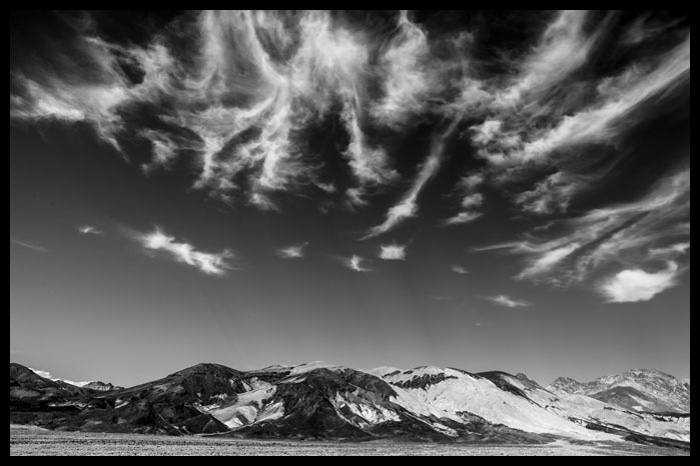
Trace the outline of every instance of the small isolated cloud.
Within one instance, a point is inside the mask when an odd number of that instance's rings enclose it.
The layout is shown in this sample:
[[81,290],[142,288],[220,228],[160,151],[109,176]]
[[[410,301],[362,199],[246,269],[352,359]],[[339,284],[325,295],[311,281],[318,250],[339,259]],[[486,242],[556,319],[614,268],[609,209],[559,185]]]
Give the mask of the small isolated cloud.
[[484,174],[478,172],[474,172],[461,178],[458,184],[458,188],[468,192],[472,192],[476,189],[483,185],[485,178]]
[[45,253],[49,250],[43,247],[22,241],[11,238],[10,240],[12,245],[13,244],[38,252]]
[[365,259],[356,255],[354,255],[349,258],[342,258],[344,264],[349,268],[354,271],[359,272],[370,272],[370,269],[362,265],[365,261]]
[[148,234],[142,235],[138,238],[144,248],[156,251],[162,251],[170,255],[174,260],[194,267],[206,274],[211,275],[221,276],[225,275],[227,271],[234,268],[227,260],[233,257],[233,253],[226,249],[218,253],[208,253],[200,251],[190,244],[182,242],[176,242],[174,237],[169,236],[157,229],[153,232]]
[[297,259],[305,257],[305,248],[309,245],[308,241],[300,244],[294,245],[284,248],[277,250],[278,256],[285,259]]
[[458,274],[462,274],[462,275],[471,273],[466,268],[460,265],[455,265],[451,267],[451,269],[452,271]]
[[674,262],[669,262],[666,269],[655,273],[650,273],[640,269],[629,269],[621,271],[603,283],[600,288],[600,292],[607,297],[607,302],[618,303],[648,301],[658,294],[676,285],[676,278],[680,267]]
[[476,327],[481,327],[482,325],[482,323],[481,322],[477,322],[473,325]]
[[483,215],[482,213],[478,212],[473,212],[461,212],[452,217],[451,217],[444,221],[444,225],[455,225],[468,223],[473,221],[477,219]]
[[499,296],[489,297],[487,299],[499,305],[511,308],[523,307],[530,306],[529,302],[513,299],[506,295],[497,295]]
[[83,226],[81,226],[78,230],[80,234],[85,235],[103,235],[104,233],[103,231],[96,227],[91,225],[87,225]]
[[393,243],[395,244],[383,245],[380,246],[380,252],[379,257],[384,260],[406,260],[406,245],[400,245]]

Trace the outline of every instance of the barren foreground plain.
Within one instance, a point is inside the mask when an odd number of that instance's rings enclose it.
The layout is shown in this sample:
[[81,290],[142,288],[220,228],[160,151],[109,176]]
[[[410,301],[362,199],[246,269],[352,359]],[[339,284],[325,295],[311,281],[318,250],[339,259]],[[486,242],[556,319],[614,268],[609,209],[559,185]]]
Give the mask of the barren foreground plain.
[[57,456],[70,455],[93,456],[182,456],[186,455],[203,456],[258,456],[262,455],[283,456],[450,456],[558,456],[569,455],[592,456],[660,456],[665,455],[690,456],[688,451],[625,443],[602,442],[590,443],[573,443],[561,440],[545,445],[478,445],[392,442],[384,440],[358,443],[284,440],[279,441],[200,437],[178,437],[128,434],[111,434],[51,431],[34,427],[10,425],[10,456],[42,455]]

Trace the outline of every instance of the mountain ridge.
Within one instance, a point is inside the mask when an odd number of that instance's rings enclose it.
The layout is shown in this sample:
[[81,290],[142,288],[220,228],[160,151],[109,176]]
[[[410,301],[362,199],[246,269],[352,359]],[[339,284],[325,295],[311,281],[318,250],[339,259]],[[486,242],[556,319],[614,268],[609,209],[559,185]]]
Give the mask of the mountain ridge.
[[472,373],[459,369],[423,366],[403,371],[397,367],[363,371],[319,362],[292,366],[274,366],[254,371],[241,371],[218,364],[198,364],[134,387],[100,391],[60,384],[43,378],[20,365],[10,363],[10,422],[39,425],[51,429],[109,432],[154,433],[174,435],[212,434],[238,437],[348,439],[398,438],[426,441],[544,443],[557,438],[572,438],[584,441],[638,439],[651,438],[660,443],[677,442],[684,445],[690,441],[690,415],[640,413],[584,395],[549,390],[521,373],[514,375],[499,371]]
[[690,411],[690,383],[684,379],[678,379],[671,375],[656,369],[633,369],[617,374],[605,375],[588,382],[579,382],[569,377],[560,377],[553,381],[547,388],[552,391],[586,395],[625,408],[641,412],[668,412],[685,413]]

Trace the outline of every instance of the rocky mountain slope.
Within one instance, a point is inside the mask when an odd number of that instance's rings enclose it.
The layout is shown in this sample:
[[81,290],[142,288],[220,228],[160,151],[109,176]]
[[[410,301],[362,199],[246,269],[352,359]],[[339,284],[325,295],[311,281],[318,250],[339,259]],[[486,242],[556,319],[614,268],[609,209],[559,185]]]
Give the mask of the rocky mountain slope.
[[82,388],[98,391],[109,391],[121,389],[125,388],[113,385],[114,384],[98,381],[93,381],[83,384]]
[[567,377],[561,377],[557,379],[548,386],[549,390],[559,393],[563,393],[586,395],[616,406],[640,412],[663,412],[690,413],[690,381],[677,379],[670,375],[657,370],[643,369],[635,369],[615,375],[604,376],[587,383],[581,383]]
[[405,371],[388,367],[367,372],[320,363],[296,366],[277,366],[255,371],[242,372],[217,364],[201,364],[139,386],[102,392],[59,384],[41,377],[16,364],[10,366],[10,422],[37,425],[53,429],[110,432],[156,433],[177,435],[204,434],[265,438],[290,438],[363,439],[384,438],[431,441],[532,443],[548,442],[561,437],[583,440],[634,440],[690,448],[690,415],[637,413],[582,394],[548,390],[521,374],[514,376],[500,372],[473,374],[455,369],[423,367]]

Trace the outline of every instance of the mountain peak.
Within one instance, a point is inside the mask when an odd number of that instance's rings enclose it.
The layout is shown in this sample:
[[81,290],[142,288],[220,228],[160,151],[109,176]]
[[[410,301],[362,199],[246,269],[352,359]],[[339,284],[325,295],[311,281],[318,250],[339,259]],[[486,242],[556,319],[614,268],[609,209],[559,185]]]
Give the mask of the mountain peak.
[[672,412],[684,413],[690,411],[690,386],[671,375],[656,369],[630,369],[619,374],[605,375],[585,384],[567,377],[559,377],[547,387],[552,391],[556,391],[579,395],[585,395],[635,411]]
[[241,372],[226,366],[220,364],[214,363],[200,363],[179,371],[170,375],[169,377],[174,376],[188,376],[198,374],[221,373],[227,373],[238,374]]

